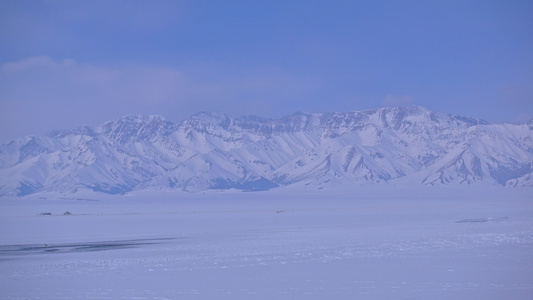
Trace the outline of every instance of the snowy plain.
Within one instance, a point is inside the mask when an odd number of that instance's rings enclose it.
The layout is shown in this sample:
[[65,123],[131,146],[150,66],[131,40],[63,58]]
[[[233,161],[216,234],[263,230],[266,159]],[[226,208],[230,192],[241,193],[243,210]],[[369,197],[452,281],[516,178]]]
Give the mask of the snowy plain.
[[477,187],[427,187],[414,189],[376,185],[363,188],[328,189],[315,191],[288,188],[262,192],[216,191],[192,194],[176,192],[137,192],[122,196],[82,193],[74,195],[41,194],[19,198],[0,198],[0,299],[533,299],[533,191],[527,188]]

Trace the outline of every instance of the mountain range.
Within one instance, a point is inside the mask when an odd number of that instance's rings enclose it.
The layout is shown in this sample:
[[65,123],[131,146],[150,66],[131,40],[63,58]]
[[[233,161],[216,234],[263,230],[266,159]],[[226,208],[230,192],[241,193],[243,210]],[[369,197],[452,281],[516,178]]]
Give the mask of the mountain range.
[[233,119],[221,113],[199,113],[182,122],[171,122],[159,116],[129,115],[103,124],[94,129],[86,126],[71,130],[54,131],[45,136],[19,138],[0,146],[0,196],[19,196],[42,192],[72,193],[82,189],[114,194],[121,194],[136,190],[155,189],[195,192],[210,189],[234,189],[254,191],[292,185],[304,188],[318,188],[340,185],[392,184],[399,185],[460,185],[480,184],[516,187],[533,187],[533,122],[490,124],[482,120],[436,112],[417,106],[405,106],[339,113],[297,113],[277,119],[250,116]]

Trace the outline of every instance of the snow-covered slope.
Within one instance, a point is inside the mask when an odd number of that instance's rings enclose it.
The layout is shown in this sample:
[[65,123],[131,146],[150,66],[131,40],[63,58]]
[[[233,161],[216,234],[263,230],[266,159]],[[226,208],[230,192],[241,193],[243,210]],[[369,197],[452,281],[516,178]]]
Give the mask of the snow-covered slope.
[[232,119],[223,114],[200,113],[180,123],[175,123],[156,116],[128,116],[103,124],[97,128],[82,127],[75,130],[55,131],[47,136],[20,138],[0,147],[0,195],[22,195],[43,191],[72,192],[85,188],[108,193],[123,193],[138,189],[176,189],[190,191],[221,189],[264,190],[280,186],[295,185],[311,188],[320,188],[324,185],[382,183],[438,185],[447,184],[480,184],[514,186],[533,186],[533,122],[518,124],[490,124],[480,120],[434,112],[418,106],[406,106],[356,112],[319,114],[297,113],[278,119],[251,117]]

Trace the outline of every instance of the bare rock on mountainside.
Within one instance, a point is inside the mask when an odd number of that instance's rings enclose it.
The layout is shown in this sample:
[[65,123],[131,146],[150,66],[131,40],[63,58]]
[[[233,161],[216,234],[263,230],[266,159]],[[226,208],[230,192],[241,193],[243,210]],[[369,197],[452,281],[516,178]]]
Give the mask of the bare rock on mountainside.
[[128,116],[105,123],[95,129],[84,127],[73,130],[55,131],[46,136],[20,138],[0,146],[0,195],[24,195],[45,191],[68,192],[84,189],[113,194],[120,194],[142,189],[198,191],[209,189],[237,189],[249,191],[265,190],[288,185],[299,185],[303,188],[318,188],[332,184],[363,184],[367,183],[421,185],[480,184],[511,186],[533,186],[533,123],[516,123],[490,124],[482,120],[434,112],[418,106],[405,106],[353,112],[319,114],[297,113],[278,119],[269,119],[251,116],[233,119],[223,114],[199,113],[180,123],[171,122],[158,116]]

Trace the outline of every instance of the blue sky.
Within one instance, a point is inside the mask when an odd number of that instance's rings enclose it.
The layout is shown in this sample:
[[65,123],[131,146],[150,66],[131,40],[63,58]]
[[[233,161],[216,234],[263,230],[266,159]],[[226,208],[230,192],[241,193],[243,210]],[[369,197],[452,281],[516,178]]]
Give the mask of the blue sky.
[[233,117],[252,114],[268,117],[278,117],[298,111],[313,112],[352,111],[395,105],[417,104],[438,111],[481,118],[492,122],[523,121],[533,118],[533,1],[448,0],[444,1],[223,1],[108,0],[74,1],[45,0],[41,1],[3,0],[0,5],[0,141],[4,142],[16,137],[87,125],[93,126],[126,114],[158,114],[177,122],[199,111],[222,111]]

